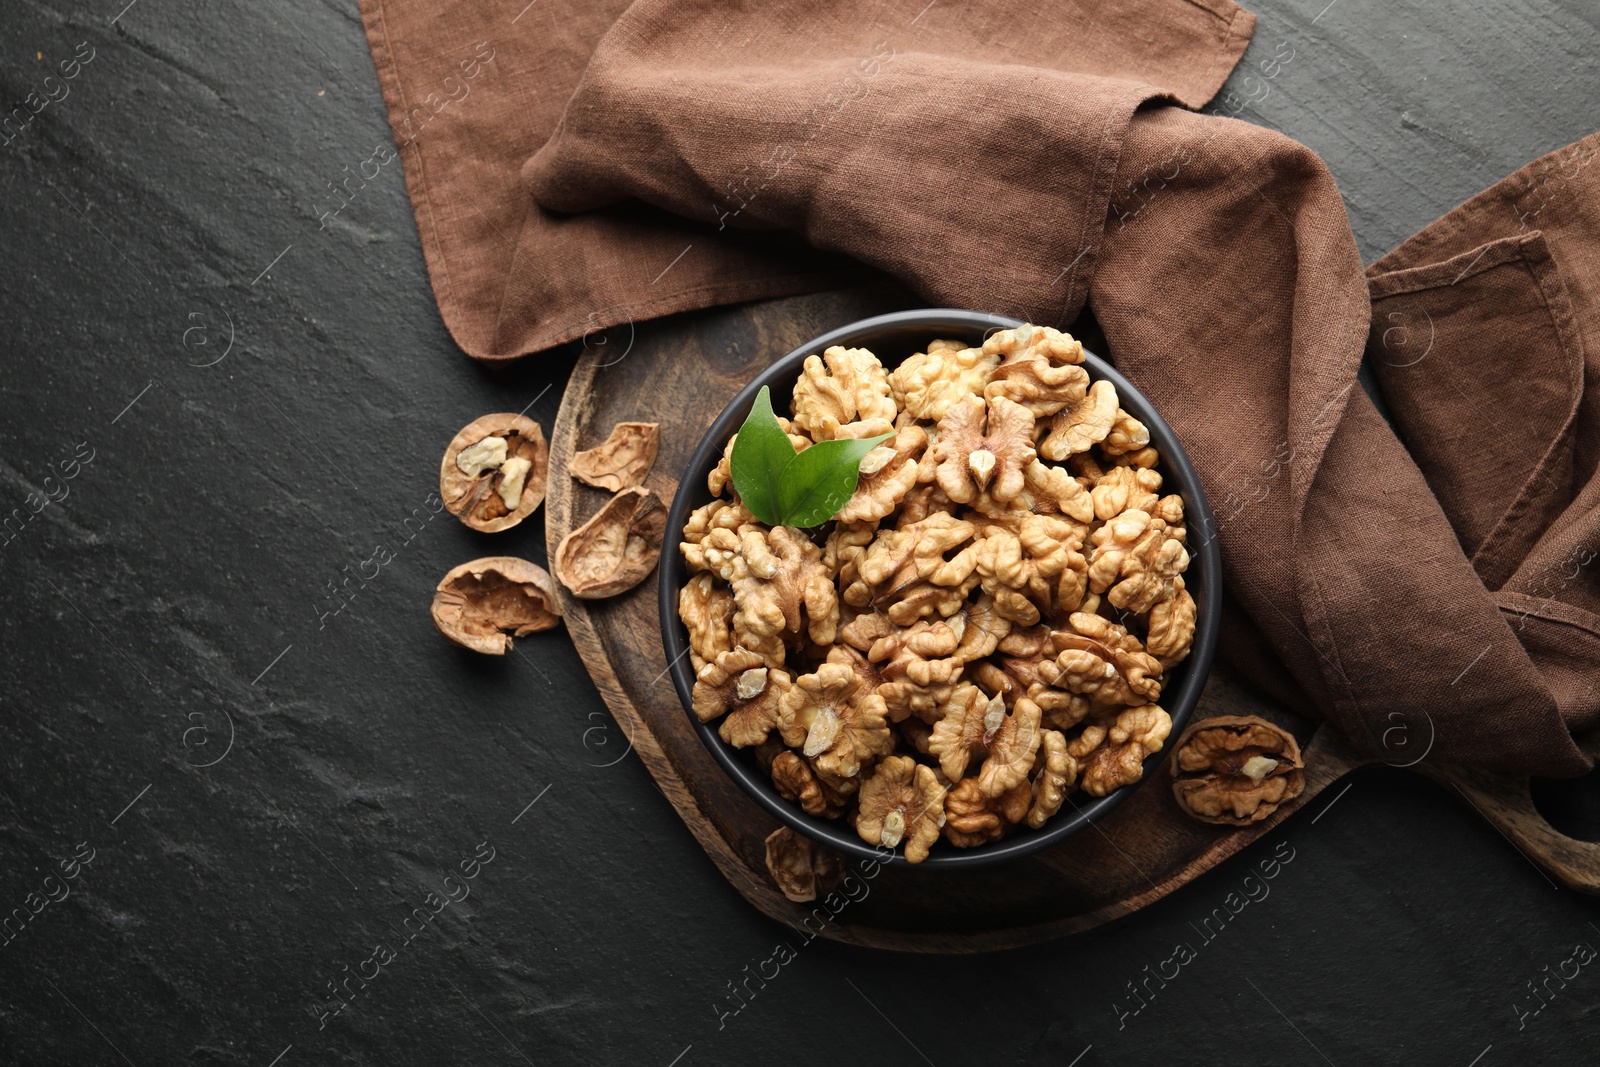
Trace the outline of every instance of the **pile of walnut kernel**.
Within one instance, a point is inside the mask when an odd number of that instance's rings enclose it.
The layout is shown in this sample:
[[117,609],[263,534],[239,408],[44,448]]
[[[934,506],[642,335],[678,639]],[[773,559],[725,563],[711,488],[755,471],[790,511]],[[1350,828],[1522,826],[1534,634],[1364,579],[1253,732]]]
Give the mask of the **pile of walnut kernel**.
[[1193,639],[1196,607],[1181,578],[1189,560],[1181,499],[1161,492],[1160,458],[1144,425],[1121,408],[1112,383],[1089,380],[1080,343],[1051,327],[1024,326],[994,334],[979,348],[937,339],[889,373],[869,350],[834,347],[806,359],[784,427],[798,450],[820,440],[895,434],[862,459],[857,490],[833,520],[812,531],[762,525],[740,504],[730,478],[731,443],[708,482],[716,500],[690,514],[680,547],[691,575],[678,600],[694,666],[693,711],[733,747],[752,748],[780,794],[815,816],[849,819],[868,844],[904,847],[907,860],[920,863],[941,835],[957,848],[983,846],[1021,826],[1042,828],[1076,787],[1096,797],[1141,779],[1144,759],[1164,747],[1172,722],[1159,704],[1163,673],[1186,657]]

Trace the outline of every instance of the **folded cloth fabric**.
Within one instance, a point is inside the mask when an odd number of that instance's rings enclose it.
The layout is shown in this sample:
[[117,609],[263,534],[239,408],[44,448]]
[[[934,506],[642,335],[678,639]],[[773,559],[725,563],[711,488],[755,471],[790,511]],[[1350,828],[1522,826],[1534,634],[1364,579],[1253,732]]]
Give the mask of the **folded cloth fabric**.
[[[1584,347],[1600,326],[1600,243],[1590,139],[1543,159],[1447,216],[1364,273],[1335,183],[1311,151],[1269,130],[1191,111],[1214,96],[1246,47],[1255,20],[1228,0],[961,4],[796,0],[603,3],[583,11],[431,9],[413,0],[363,0],[363,11],[441,309],[456,339],[477,359],[508,360],[617,322],[722,302],[832,287],[858,269],[890,273],[934,303],[989,309],[1067,326],[1087,307],[1099,318],[1111,356],[1164,413],[1187,445],[1215,507],[1230,598],[1225,650],[1263,684],[1333,719],[1368,753],[1418,755],[1513,772],[1580,774],[1590,763],[1571,735],[1600,721],[1600,505],[1594,474],[1600,435],[1585,385],[1600,369]],[[1386,422],[1355,377],[1368,347],[1394,423]]]

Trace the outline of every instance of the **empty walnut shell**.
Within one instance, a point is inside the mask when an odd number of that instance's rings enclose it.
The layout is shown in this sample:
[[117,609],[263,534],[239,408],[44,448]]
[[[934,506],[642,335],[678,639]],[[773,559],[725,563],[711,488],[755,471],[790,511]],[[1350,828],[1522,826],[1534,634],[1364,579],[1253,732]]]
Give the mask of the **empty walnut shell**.
[[801,903],[816,900],[819,888],[826,893],[840,880],[842,864],[837,853],[798,834],[787,826],[776,830],[765,839],[767,868],[777,886],[790,901]]
[[482,416],[465,427],[452,439],[441,462],[439,491],[446,508],[466,525],[482,532],[495,532],[516,526],[544,500],[548,468],[548,448],[539,424],[521,415],[503,413]]
[[551,562],[558,578],[577,598],[594,599],[617,595],[640,583],[656,566],[663,539],[667,514],[659,498],[650,490],[634,487],[621,490],[594,516],[562,539]]
[[512,647],[512,638],[554,628],[561,624],[561,612],[550,575],[542,568],[521,558],[500,556],[480,558],[452,569],[438,585],[430,612],[439,631],[459,645],[485,654],[502,655]]
[[1220,825],[1245,826],[1268,818],[1281,804],[1300,795],[1305,785],[1300,748],[1292,735],[1264,719],[1253,716],[1219,716],[1192,723],[1180,736],[1173,755],[1174,795],[1182,811],[1198,821]]
[[571,475],[590,485],[616,492],[626,487],[641,485],[655,461],[659,445],[659,423],[622,422],[615,425],[607,440],[594,448],[574,454],[568,466]]

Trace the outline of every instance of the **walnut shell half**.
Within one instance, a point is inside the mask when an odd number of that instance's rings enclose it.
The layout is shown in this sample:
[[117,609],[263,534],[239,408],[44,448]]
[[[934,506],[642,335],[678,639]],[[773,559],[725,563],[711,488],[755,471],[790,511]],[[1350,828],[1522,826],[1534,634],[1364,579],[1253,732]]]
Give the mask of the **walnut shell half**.
[[517,557],[484,557],[451,569],[437,587],[431,610],[437,629],[453,642],[480,653],[503,656],[512,646],[512,638],[560,626],[561,612],[550,575],[541,567]]
[[1303,763],[1299,747],[1293,736],[1270,722],[1254,716],[1216,716],[1191,724],[1180,737],[1172,758],[1174,796],[1183,812],[1198,821],[1221,825],[1245,826],[1266,819],[1283,803],[1300,795],[1304,787]]
[[659,445],[660,423],[621,422],[616,424],[607,440],[593,448],[573,454],[568,468],[572,476],[590,485],[612,491],[643,484],[644,479],[655,462]]
[[617,493],[598,513],[562,539],[551,562],[558,578],[577,598],[592,599],[614,596],[634,587],[655,568],[661,548],[667,513],[659,498],[651,491],[633,486]]
[[452,439],[441,462],[439,491],[446,508],[468,527],[483,532],[496,532],[513,527],[534,511],[544,499],[548,469],[548,447],[539,424],[519,414],[488,414],[467,425]]

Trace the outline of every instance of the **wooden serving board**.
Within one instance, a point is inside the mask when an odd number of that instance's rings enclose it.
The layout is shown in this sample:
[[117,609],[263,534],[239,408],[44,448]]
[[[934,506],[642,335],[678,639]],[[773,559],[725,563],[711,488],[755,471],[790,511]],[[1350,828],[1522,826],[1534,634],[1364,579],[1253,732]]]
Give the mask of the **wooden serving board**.
[[[1331,727],[1316,725],[1264,700],[1218,665],[1208,683],[1194,719],[1221,714],[1258,714],[1294,732],[1304,751],[1307,784],[1303,795],[1260,824],[1240,831],[1202,825],[1182,816],[1172,798],[1166,765],[1108,816],[1058,846],[991,870],[937,872],[896,865],[879,868],[866,895],[823,924],[814,919],[808,928],[846,943],[914,952],[978,952],[1025,945],[1080,932],[1143,907],[1194,879],[1309,805],[1328,787],[1367,762]],[[565,394],[551,440],[551,474],[546,504],[547,539],[552,555],[559,540],[600,508],[609,495],[564,476],[571,454],[603,442],[618,421],[656,421],[662,426],[660,454],[646,484],[669,503],[686,462],[713,418],[758,370],[811,337],[859,318],[913,305],[902,293],[866,290],[806,296],[713,310],[615,329],[590,339]],[[606,601],[580,601],[562,592],[566,624],[586,666],[632,747],[720,871],[753,906],[773,918],[798,927],[817,906],[788,902],[766,872],[764,840],[778,825],[718,767],[694,731],[666,672],[654,574],[633,591]],[[1417,769],[1447,782],[1553,876],[1580,891],[1600,892],[1600,845],[1561,836],[1535,811],[1526,781],[1422,766]]]

